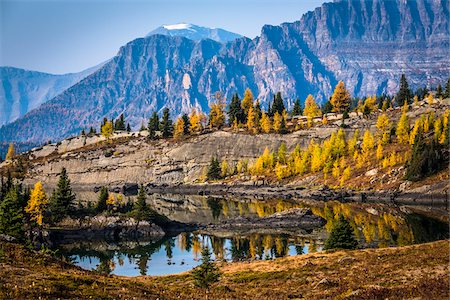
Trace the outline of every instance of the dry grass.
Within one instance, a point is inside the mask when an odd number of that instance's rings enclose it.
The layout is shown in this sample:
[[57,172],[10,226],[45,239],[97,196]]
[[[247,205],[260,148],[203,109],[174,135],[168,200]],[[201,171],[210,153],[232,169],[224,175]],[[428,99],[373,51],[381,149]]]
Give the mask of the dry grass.
[[[260,261],[248,263],[231,263],[220,266],[224,274],[219,283],[207,290],[195,288],[188,274],[158,277],[139,277],[131,278],[115,276],[101,276],[55,260],[43,254],[37,254],[17,245],[2,243],[0,249],[1,258],[0,273],[0,297],[10,299],[54,299],[58,298],[109,299],[291,299],[323,299],[327,298],[342,299],[410,299],[449,299],[449,276],[448,272],[449,256],[449,240],[398,248],[372,249],[311,254],[282,258],[270,261]],[[352,257],[343,262],[339,260],[343,257]],[[318,284],[322,279],[326,279],[326,283]]]

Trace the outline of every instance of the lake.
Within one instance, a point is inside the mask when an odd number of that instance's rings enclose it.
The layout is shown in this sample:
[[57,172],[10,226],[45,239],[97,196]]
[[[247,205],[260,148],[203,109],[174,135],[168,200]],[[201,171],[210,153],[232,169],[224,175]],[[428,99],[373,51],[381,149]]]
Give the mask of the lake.
[[379,247],[400,246],[448,238],[448,223],[424,215],[421,210],[413,209],[401,210],[395,207],[377,204],[341,203],[335,201],[327,202],[308,202],[280,200],[230,199],[198,196],[173,195],[169,196],[152,195],[147,202],[160,213],[175,221],[184,222],[195,222],[201,224],[219,223],[223,220],[240,216],[255,216],[262,217],[293,208],[307,207],[327,221],[324,227],[306,231],[295,229],[285,233],[271,232],[246,234],[241,232],[183,232],[158,239],[131,239],[113,240],[109,239],[79,240],[67,242],[63,240],[56,248],[60,254],[71,260],[76,265],[88,270],[95,269],[105,273],[127,276],[150,275],[165,275],[186,272],[198,265],[202,247],[207,246],[211,249],[213,259],[219,261],[236,261],[267,260],[285,256],[298,255],[321,251],[325,240],[338,215],[343,214],[350,222],[361,247]]

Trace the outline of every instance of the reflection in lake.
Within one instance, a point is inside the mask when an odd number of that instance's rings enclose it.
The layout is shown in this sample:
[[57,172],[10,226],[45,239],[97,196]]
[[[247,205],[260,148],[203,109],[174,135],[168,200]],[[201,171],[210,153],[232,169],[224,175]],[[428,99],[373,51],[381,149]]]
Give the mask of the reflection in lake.
[[292,235],[293,231],[270,234],[259,233],[246,235],[232,231],[226,234],[215,232],[184,232],[172,237],[166,237],[160,240],[114,241],[101,240],[93,241],[78,241],[57,246],[61,254],[74,260],[75,264],[87,269],[97,269],[101,272],[128,276],[173,274],[188,271],[199,264],[201,248],[207,245],[212,249],[214,260],[239,261],[269,259],[291,255],[298,255],[320,251],[329,231],[341,213],[349,220],[361,247],[376,247],[401,246],[448,238],[448,224],[411,211],[404,210],[391,206],[379,204],[341,203],[336,201],[324,202],[313,201],[307,202],[279,200],[270,200],[230,199],[196,196],[175,195],[165,196],[152,195],[148,201],[151,206],[171,219],[185,223],[194,222],[201,224],[217,223],[240,216],[263,217],[294,208],[307,207],[327,221],[323,228],[302,236]]
[[86,269],[95,269],[102,273],[130,276],[145,275],[160,275],[173,274],[188,271],[200,264],[201,252],[202,247],[209,246],[213,253],[214,260],[225,261],[266,260],[289,255],[298,255],[313,252],[320,251],[322,247],[317,245],[315,241],[298,238],[294,238],[284,235],[254,235],[250,237],[223,238],[192,233],[182,233],[177,236],[154,241],[91,241],[60,245],[59,252],[66,257],[70,257],[75,264]]

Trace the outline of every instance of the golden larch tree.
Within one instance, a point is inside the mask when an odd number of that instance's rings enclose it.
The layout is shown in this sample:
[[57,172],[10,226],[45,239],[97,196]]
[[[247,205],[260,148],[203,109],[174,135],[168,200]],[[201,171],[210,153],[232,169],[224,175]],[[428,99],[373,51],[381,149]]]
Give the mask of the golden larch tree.
[[333,106],[333,111],[341,113],[348,109],[349,108],[351,99],[350,94],[345,87],[345,85],[343,81],[339,81],[339,82],[336,86],[332,96],[331,101],[330,101]]
[[263,111],[260,122],[260,126],[263,132],[268,133],[270,132],[271,128],[271,123],[270,119],[266,113],[264,112]]
[[26,207],[25,210],[30,216],[31,221],[35,221],[40,227],[43,223],[43,217],[48,205],[48,199],[45,191],[40,180],[34,186],[33,190],[31,191],[30,198]]
[[15,155],[15,151],[13,143],[10,143],[8,149],[6,156],[6,160],[11,160],[13,159]]
[[254,97],[250,89],[248,88],[247,88],[244,93],[244,97],[241,103],[241,106],[244,111],[245,115],[248,115],[248,112],[253,105],[254,101]]
[[306,99],[305,102],[305,107],[303,113],[304,116],[311,117],[311,118],[316,117],[321,115],[321,112],[319,107],[314,98],[311,94],[309,94]]
[[179,117],[176,122],[174,128],[174,136],[175,138],[179,138],[183,136],[184,134],[185,123],[182,117]]

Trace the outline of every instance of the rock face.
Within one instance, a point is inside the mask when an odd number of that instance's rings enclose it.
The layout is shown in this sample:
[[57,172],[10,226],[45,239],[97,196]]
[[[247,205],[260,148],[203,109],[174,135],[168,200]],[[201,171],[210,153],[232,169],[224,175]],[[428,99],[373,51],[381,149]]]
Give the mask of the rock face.
[[100,70],[14,123],[0,129],[0,141],[37,142],[59,139],[76,134],[90,126],[98,126],[103,117],[114,118],[123,112],[134,129],[138,128],[150,115],[153,110],[160,111],[167,106],[173,116],[182,113],[189,113],[193,107],[209,111],[209,103],[214,97],[215,92],[220,91],[228,100],[235,91],[242,95],[245,89],[250,88],[265,108],[275,92],[281,92],[290,110],[296,97],[303,100],[310,92],[320,101],[328,99],[337,80],[343,80],[353,95],[364,95],[396,92],[400,75],[404,72],[413,87],[443,83],[450,72],[449,50],[449,13],[445,1],[363,0],[344,0],[326,4],[305,15],[298,22],[263,27],[260,36],[254,39],[241,38],[225,44],[209,40],[194,41],[181,37],[154,35],[135,40],[122,47],[117,55],[103,66]]
[[305,147],[310,137],[315,137],[319,140],[328,137],[336,128],[317,128],[309,130],[303,130],[287,135],[268,134],[264,135],[252,135],[219,131],[191,138],[186,141],[177,142],[172,140],[149,141],[145,136],[139,136],[135,133],[128,136],[129,141],[115,144],[106,144],[103,137],[80,137],[49,145],[34,150],[29,153],[29,157],[32,163],[29,172],[29,178],[52,185],[56,183],[58,175],[62,167],[66,168],[72,182],[81,185],[122,185],[126,183],[138,183],[177,184],[196,182],[210,162],[211,155],[216,155],[233,165],[240,159],[247,159],[251,160],[260,155],[266,146],[272,150],[277,149],[283,141],[291,151],[297,143]]

